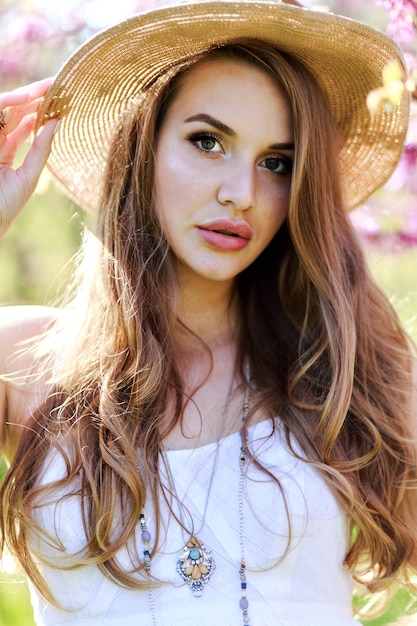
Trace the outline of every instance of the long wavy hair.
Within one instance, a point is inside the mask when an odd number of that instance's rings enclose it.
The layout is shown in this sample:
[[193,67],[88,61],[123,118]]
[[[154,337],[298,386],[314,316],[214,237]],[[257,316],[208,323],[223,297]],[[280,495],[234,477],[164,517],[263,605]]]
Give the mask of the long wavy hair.
[[[116,558],[119,550],[134,541],[145,500],[153,503],[157,523],[156,546],[159,540],[160,480],[158,469],[162,423],[169,394],[176,394],[171,426],[181,421],[185,400],[182,377],[175,358],[176,280],[169,248],[154,210],[154,147],[160,124],[188,69],[209,55],[239,59],[268,71],[284,91],[291,106],[294,126],[295,158],[288,218],[265,252],[236,279],[236,295],[241,305],[237,360],[243,377],[244,360],[250,360],[254,410],[261,405],[271,417],[279,415],[291,446],[290,434],[296,438],[309,462],[321,472],[350,520],[351,537],[344,562],[354,572],[373,574],[367,581],[371,590],[380,589],[416,565],[417,528],[415,510],[416,460],[410,429],[412,418],[412,346],[391,306],[369,274],[361,248],[344,205],[338,161],[340,137],[323,91],[301,62],[263,42],[249,40],[218,48],[169,70],[143,92],[117,131],[110,151],[95,235],[86,236],[67,324],[51,329],[43,343],[44,353],[60,350],[59,364],[51,364],[51,391],[21,438],[2,488],[2,538],[23,565],[34,584],[51,602],[55,601],[31,557],[30,534],[42,532],[32,515],[37,503],[52,497],[57,490],[79,495],[87,543],[77,558],[79,564],[94,563],[107,576],[130,588],[142,587],[136,574],[122,569]],[[66,461],[66,475],[56,484],[41,485],[39,479],[48,455],[57,447]],[[133,553],[136,571],[144,570],[140,557]],[[37,368],[49,366],[40,354]]]

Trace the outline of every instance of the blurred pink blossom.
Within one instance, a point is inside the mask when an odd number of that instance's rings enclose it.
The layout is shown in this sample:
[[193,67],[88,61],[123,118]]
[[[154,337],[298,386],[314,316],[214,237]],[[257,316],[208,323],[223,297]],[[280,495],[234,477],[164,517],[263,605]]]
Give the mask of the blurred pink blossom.
[[[417,102],[413,100],[411,106],[409,126],[403,154],[395,171],[384,187],[373,195],[364,206],[360,207],[351,214],[352,222],[367,241],[392,251],[405,247],[417,245]],[[386,32],[399,43],[409,48],[404,51],[411,85],[416,80],[417,70],[417,58],[415,50],[408,45],[417,39],[417,0],[375,0],[376,5],[384,8],[389,14],[389,23]]]
[[390,13],[390,21],[387,29],[387,33],[399,42],[408,43],[412,41],[416,35],[416,27],[417,5],[416,0],[376,0],[376,5],[382,7]]

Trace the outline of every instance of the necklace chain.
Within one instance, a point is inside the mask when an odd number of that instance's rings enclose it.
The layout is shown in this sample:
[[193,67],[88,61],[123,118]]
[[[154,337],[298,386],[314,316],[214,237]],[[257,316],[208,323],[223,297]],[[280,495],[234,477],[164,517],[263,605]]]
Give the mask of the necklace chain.
[[[239,605],[242,611],[243,626],[249,626],[250,623],[248,613],[249,602],[247,596],[246,562],[245,555],[244,530],[244,493],[243,495],[246,461],[246,448],[242,443],[240,451],[239,466],[240,471],[239,476],[238,502],[239,508],[239,534],[241,557],[239,575],[240,573],[241,597]],[[247,385],[246,385],[242,419],[242,430],[244,429],[249,411],[249,373],[247,370]]]
[[[224,426],[227,420],[235,379],[235,367],[231,378],[216,438],[216,448],[208,486],[202,518],[199,530],[195,532],[193,519],[191,519],[192,531],[178,556],[176,568],[178,573],[196,597],[201,596],[205,586],[209,581],[216,567],[215,561],[210,550],[205,546],[198,536],[204,529],[208,505],[218,462],[220,443],[224,430]],[[185,524],[181,502],[178,496],[173,475],[165,448],[163,446],[163,459],[171,492],[175,497],[179,507],[179,518],[183,529],[185,529]]]
[[[200,526],[198,530],[192,529],[191,537],[197,537],[201,532],[204,527],[205,523],[209,500],[212,489],[215,474],[218,463],[220,440],[224,431],[224,427],[228,417],[235,379],[236,369],[234,368],[228,389],[220,423],[219,426],[216,438],[216,449],[213,461],[207,493],[202,517]],[[172,491],[178,503],[181,503],[176,490],[175,483],[166,449],[162,442],[162,448],[164,464],[168,475],[167,478]],[[182,507],[179,505],[179,516],[183,527],[185,528],[185,520],[184,522]]]
[[[193,591],[195,596],[200,596],[202,588],[208,581],[215,567],[211,554],[197,538],[193,533],[189,541],[184,548],[177,563],[177,570]],[[250,626],[248,607],[246,565],[244,535],[244,485],[246,462],[246,447],[242,442],[239,457],[239,477],[238,500],[239,526],[240,560],[239,572],[241,597],[239,602],[239,606],[242,612],[242,618],[243,626]],[[140,516],[141,534],[145,571],[149,579],[151,578],[151,550],[150,543],[152,539],[147,527],[144,512]],[[220,437],[218,436],[216,452],[205,505],[200,532],[204,527],[209,498],[212,487],[219,454]],[[246,368],[246,384],[241,423],[241,429],[244,430],[249,411],[249,364]],[[192,578],[192,567],[196,566],[195,562],[190,565],[190,555],[195,550],[194,561],[198,560],[200,583],[193,590],[193,584],[188,581]],[[170,483],[175,496],[178,499],[173,478],[166,451],[164,449],[164,459]],[[154,598],[152,587],[148,593],[153,626],[157,626]],[[233,375],[225,405],[221,429],[222,432],[228,410],[232,393],[234,377]],[[189,574],[184,573],[187,568],[191,568]],[[180,519],[183,524],[182,513],[180,508]],[[186,568],[183,563],[189,563]]]

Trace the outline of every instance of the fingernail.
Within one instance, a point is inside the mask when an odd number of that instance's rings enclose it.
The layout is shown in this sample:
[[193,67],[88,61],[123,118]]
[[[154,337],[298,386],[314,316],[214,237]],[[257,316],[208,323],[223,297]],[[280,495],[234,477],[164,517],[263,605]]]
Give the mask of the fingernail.
[[57,133],[60,126],[62,122],[62,121],[60,118],[57,122],[57,123],[54,129],[53,134],[54,136]]

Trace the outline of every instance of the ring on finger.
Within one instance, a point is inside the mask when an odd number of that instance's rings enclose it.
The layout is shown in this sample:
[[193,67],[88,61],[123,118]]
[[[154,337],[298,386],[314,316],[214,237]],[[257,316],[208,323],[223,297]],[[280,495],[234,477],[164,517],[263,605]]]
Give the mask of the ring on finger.
[[5,118],[5,114],[4,110],[0,110],[0,131],[2,131],[5,129],[6,125]]

